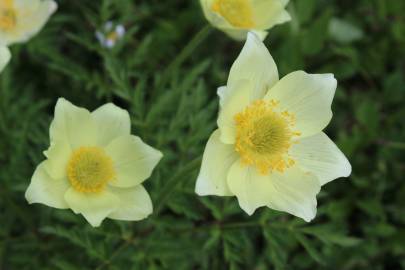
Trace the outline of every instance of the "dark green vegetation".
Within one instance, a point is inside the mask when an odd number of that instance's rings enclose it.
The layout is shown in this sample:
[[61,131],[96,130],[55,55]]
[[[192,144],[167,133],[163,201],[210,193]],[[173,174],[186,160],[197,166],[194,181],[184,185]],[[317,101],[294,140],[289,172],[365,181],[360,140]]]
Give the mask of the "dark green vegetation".
[[[313,73],[333,72],[340,83],[333,104],[334,118],[326,131],[337,143],[352,163],[353,173],[350,178],[337,180],[325,186],[318,197],[318,214],[315,220],[308,224],[290,215],[262,208],[250,218],[240,209],[235,198],[197,197],[193,190],[204,146],[215,125],[218,102],[215,88],[225,84],[230,67],[243,45],[208,27],[196,0],[100,1],[72,1],[61,2],[59,10],[40,34],[28,43],[12,47],[13,60],[0,77],[0,269],[266,269],[405,269],[405,16],[405,2],[398,0],[335,0],[331,1],[293,0],[288,9],[295,18],[292,22],[272,29],[266,41],[282,75],[300,69]],[[40,205],[28,205],[24,198],[24,193],[36,165],[43,159],[42,151],[48,147],[48,130],[56,100],[61,95],[77,105],[92,109],[110,101],[130,111],[134,133],[141,136],[147,143],[163,151],[165,156],[145,185],[154,203],[154,215],[141,222],[133,223],[105,220],[100,228],[94,229],[81,217],[68,210],[59,210]],[[101,48],[93,33],[107,20],[124,23],[130,33],[112,51]]]

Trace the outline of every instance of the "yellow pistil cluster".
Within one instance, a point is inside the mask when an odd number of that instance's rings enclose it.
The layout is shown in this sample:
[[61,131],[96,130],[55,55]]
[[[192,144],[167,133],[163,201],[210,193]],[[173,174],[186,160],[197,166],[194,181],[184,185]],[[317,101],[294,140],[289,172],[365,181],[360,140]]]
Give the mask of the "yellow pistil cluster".
[[274,170],[281,172],[290,167],[296,162],[287,154],[289,149],[293,143],[293,137],[301,134],[293,131],[295,124],[295,116],[287,111],[280,112],[277,110],[278,102],[273,100],[267,102],[263,100],[258,100],[241,112],[236,115],[235,118],[237,129],[237,134],[235,147],[236,151],[240,154],[242,162],[247,165],[252,165],[256,167],[260,173],[265,175]]
[[236,27],[245,28],[253,28],[255,25],[253,18],[253,10],[251,5],[250,0],[215,0],[212,5],[212,10],[219,14],[223,17],[231,24]]
[[115,175],[112,160],[105,154],[104,150],[98,147],[81,147],[74,151],[68,163],[67,172],[69,180],[74,189],[80,192],[87,193],[95,193],[103,190],[108,182],[114,179]]

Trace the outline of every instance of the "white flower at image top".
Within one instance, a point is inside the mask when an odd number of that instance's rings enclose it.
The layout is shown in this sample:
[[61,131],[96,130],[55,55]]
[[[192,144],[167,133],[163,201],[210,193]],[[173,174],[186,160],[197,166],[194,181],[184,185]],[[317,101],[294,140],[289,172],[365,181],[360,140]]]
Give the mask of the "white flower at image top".
[[322,130],[327,126],[332,117],[331,105],[338,83],[332,74],[309,74],[302,71],[292,72],[280,80],[275,62],[261,40],[254,33],[249,33],[246,43],[241,53],[231,68],[227,85],[218,89],[220,100],[220,110],[217,123],[219,128],[211,135],[204,152],[202,165],[196,184],[196,193],[200,195],[237,196],[240,207],[251,216],[257,208],[264,206],[280,211],[284,211],[308,221],[315,217],[317,203],[316,198],[321,186],[337,178],[350,176],[351,166],[344,155]]
[[126,31],[124,26],[120,24],[119,24],[115,26],[114,25],[112,21],[107,21],[109,22],[106,22],[102,31],[96,31],[96,37],[102,46],[110,49],[114,47],[118,41],[122,39],[125,35]]
[[11,54],[8,48],[3,46],[0,46],[0,71],[1,73],[10,60],[11,56]]
[[204,14],[208,21],[215,27],[226,33],[231,37],[238,40],[245,40],[249,31],[253,32],[259,36],[262,40],[267,36],[267,30],[278,24],[281,24],[291,20],[289,13],[284,9],[290,0],[200,0]]
[[35,171],[25,195],[28,203],[41,203],[53,207],[63,209],[71,208],[76,214],[82,214],[92,226],[99,226],[105,218],[121,220],[141,220],[151,214],[153,209],[151,199],[142,184],[151,174],[154,168],[162,157],[162,153],[146,144],[138,137],[130,134],[130,118],[128,112],[110,103],[102,106],[92,112],[75,106],[61,97],[57,103],[55,109],[55,115],[50,127],[50,148],[44,152],[47,159],[40,164]]
[[40,31],[50,17],[57,9],[57,3],[51,0],[0,0],[0,45],[9,45],[21,42],[25,42]]

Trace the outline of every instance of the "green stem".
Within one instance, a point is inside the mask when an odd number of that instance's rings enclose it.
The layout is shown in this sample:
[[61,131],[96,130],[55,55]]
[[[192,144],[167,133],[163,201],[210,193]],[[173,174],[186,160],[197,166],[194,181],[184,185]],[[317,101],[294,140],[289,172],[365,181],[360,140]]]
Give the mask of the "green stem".
[[169,65],[164,72],[160,81],[157,88],[159,89],[165,85],[172,74],[195,50],[204,40],[208,37],[212,30],[212,27],[209,25],[207,25],[201,29],[190,41]]

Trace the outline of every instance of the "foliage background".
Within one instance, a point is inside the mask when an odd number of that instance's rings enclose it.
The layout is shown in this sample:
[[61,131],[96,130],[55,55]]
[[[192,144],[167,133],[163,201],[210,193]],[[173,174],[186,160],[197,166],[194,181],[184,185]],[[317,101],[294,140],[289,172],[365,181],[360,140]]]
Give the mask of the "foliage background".
[[[405,141],[405,56],[405,2],[396,0],[292,0],[288,7],[294,21],[272,29],[266,43],[277,63],[281,76],[300,68],[312,73],[333,72],[338,79],[339,85],[333,105],[334,117],[326,131],[348,156],[353,166],[353,175],[348,179],[340,179],[325,186],[319,196],[318,216],[310,225],[293,216],[262,208],[250,218],[240,210],[235,198],[197,197],[193,190],[204,146],[215,125],[218,102],[215,88],[225,84],[229,69],[243,45],[208,27],[196,0],[158,0],[138,1],[118,0],[86,1],[59,1],[59,10],[42,32],[28,43],[12,47],[13,59],[0,78],[0,269],[301,269],[405,269]],[[133,223],[105,220],[100,228],[95,229],[69,210],[52,209],[42,205],[28,205],[24,198],[24,192],[36,165],[43,159],[42,151],[48,147],[48,129],[56,99],[62,95],[77,105],[92,109],[110,101],[130,111],[134,132],[151,145],[163,151],[165,156],[146,184],[154,203],[154,214],[144,221]],[[124,23],[129,33],[112,51],[101,48],[94,34],[108,20]]]

